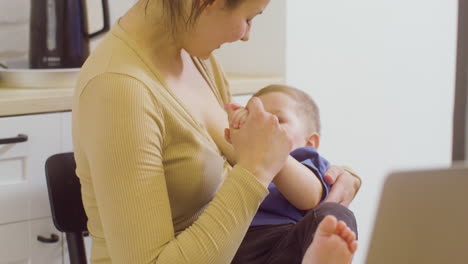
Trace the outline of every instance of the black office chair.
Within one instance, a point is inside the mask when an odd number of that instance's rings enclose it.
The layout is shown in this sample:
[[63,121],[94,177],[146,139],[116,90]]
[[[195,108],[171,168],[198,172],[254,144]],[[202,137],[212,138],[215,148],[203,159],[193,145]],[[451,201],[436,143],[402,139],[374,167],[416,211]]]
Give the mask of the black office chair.
[[45,166],[47,185],[53,221],[56,228],[61,232],[65,232],[68,245],[70,264],[86,264],[87,262],[83,236],[87,234],[87,218],[83,206],[81,198],[80,182],[75,173],[76,166],[73,153],[62,153],[51,156],[47,160]]

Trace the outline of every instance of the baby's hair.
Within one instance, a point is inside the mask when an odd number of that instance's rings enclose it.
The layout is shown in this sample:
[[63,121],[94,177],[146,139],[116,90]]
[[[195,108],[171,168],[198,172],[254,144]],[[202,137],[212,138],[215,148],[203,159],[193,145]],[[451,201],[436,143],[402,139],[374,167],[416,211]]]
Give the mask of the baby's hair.
[[296,111],[306,126],[308,132],[313,133],[320,133],[321,127],[319,108],[315,102],[308,94],[303,91],[293,87],[286,85],[277,84],[273,84],[265,87],[255,93],[253,96],[260,96],[269,93],[276,92],[280,92],[285,94],[289,96],[296,101],[297,105]]

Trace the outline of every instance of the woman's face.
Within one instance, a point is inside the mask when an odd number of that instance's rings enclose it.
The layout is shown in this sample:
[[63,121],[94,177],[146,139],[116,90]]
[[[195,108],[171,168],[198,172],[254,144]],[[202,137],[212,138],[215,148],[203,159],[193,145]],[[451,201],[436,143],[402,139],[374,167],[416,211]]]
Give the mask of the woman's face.
[[270,0],[245,0],[238,6],[232,9],[226,7],[226,0],[216,0],[213,4],[207,7],[200,16],[184,41],[184,49],[191,55],[204,59],[208,58],[214,50],[220,48],[222,44],[234,42],[239,40],[248,41],[253,18],[262,13],[265,8],[269,4]]

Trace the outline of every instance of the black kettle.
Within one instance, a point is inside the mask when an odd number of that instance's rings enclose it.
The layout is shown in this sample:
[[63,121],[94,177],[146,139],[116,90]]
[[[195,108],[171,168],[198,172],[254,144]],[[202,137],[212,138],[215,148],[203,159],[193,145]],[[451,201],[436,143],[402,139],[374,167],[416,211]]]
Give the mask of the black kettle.
[[87,31],[87,23],[86,0],[31,0],[30,34],[29,57],[29,64],[31,69],[52,68],[80,68],[89,55],[89,41],[90,39],[108,31],[110,27],[108,1],[102,0],[103,14],[104,23],[102,29],[90,34]]

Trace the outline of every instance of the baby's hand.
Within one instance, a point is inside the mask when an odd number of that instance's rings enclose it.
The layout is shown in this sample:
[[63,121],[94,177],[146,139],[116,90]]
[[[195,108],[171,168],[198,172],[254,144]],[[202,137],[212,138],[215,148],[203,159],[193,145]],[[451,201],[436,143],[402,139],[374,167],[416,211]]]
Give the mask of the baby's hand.
[[231,127],[235,129],[239,129],[245,122],[249,113],[247,109],[243,107],[238,108],[240,109],[235,110],[233,114],[230,116],[229,121]]
[[232,144],[230,136],[230,129],[239,129],[246,121],[248,114],[248,110],[240,105],[235,103],[226,103],[225,108],[228,114],[228,120],[230,128],[229,128],[225,128],[224,135],[225,133],[225,139],[231,144]]
[[235,103],[226,103],[225,108],[228,113],[228,119],[230,127],[234,129],[239,129],[246,121],[248,114],[248,110],[240,105]]

